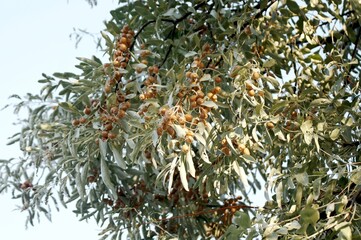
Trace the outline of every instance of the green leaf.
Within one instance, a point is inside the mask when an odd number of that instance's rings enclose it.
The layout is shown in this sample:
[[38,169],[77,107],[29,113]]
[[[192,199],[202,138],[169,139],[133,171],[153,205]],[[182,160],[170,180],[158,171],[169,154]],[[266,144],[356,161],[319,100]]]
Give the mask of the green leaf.
[[[114,145],[115,144],[110,143],[109,146],[110,148],[113,153],[114,158],[116,162],[120,168],[125,169],[127,168],[126,164],[122,156],[122,155]],[[121,151],[123,151],[122,148]]]
[[296,1],[291,0],[287,0],[286,3],[287,6],[294,14],[299,15],[301,11],[299,7],[298,3],[294,2]]
[[310,104],[310,106],[317,106],[324,105],[328,105],[332,102],[328,99],[326,98],[321,98],[313,100]]
[[236,224],[243,229],[247,229],[250,228],[252,223],[250,218],[248,214],[244,212],[240,211],[235,214],[234,223]]
[[101,158],[101,176],[104,183],[107,187],[109,189],[110,193],[113,197],[113,199],[117,199],[118,198],[115,187],[111,180],[111,173],[106,162],[107,148],[107,142],[105,141],[100,140],[99,143]]
[[300,213],[301,219],[303,223],[304,224],[308,224],[315,225],[320,218],[320,215],[318,210],[310,206],[306,206]]
[[59,105],[60,107],[69,112],[77,114],[80,114],[80,111],[70,103],[68,102],[60,102]]
[[278,62],[274,59],[270,59],[268,60],[263,63],[263,67],[266,68],[270,68],[276,64]]
[[355,169],[352,173],[351,178],[350,180],[356,184],[359,185],[361,185],[361,170],[359,169]]
[[308,175],[307,172],[303,172],[303,173],[296,174],[295,177],[298,183],[302,184],[303,186],[307,186],[309,183]]

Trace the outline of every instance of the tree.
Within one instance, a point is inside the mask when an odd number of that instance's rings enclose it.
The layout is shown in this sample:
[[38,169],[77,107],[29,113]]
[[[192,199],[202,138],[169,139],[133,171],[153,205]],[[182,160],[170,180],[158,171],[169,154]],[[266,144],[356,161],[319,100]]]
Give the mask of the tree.
[[[356,239],[361,237],[360,229],[361,173],[359,168],[361,148],[360,73],[360,41],[361,5],[356,1],[334,0],[234,1],[230,0],[158,1],[129,1],[112,11],[112,20],[105,23],[107,29],[102,33],[109,62],[102,63],[98,57],[79,58],[81,74],[57,73],[38,81],[44,84],[39,95],[29,94],[24,98],[14,95],[19,101],[14,110],[27,109],[29,118],[23,122],[23,129],[13,136],[10,143],[19,142],[24,154],[22,158],[1,161],[0,192],[11,190],[15,198],[22,198],[23,210],[28,211],[30,224],[41,211],[47,216],[49,206],[76,201],[75,213],[81,216],[81,220],[93,218],[104,227],[103,238],[117,239],[126,234],[132,239],[169,238],[194,239],[198,237],[232,239],[261,237],[265,239]],[[253,206],[252,194],[264,189],[266,201],[265,206]]]

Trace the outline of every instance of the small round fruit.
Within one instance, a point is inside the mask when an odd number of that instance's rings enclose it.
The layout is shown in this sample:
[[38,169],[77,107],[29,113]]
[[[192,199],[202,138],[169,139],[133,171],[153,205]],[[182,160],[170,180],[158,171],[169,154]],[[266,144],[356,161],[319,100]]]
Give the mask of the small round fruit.
[[124,52],[128,50],[128,48],[126,44],[122,43],[120,44],[119,45],[119,49]]
[[250,150],[247,148],[245,148],[243,152],[244,155],[249,156],[250,154]]
[[186,114],[185,117],[185,118],[187,122],[191,122],[193,118],[194,117],[190,114]]
[[222,82],[222,78],[218,76],[214,78],[214,81],[217,83],[221,83]]
[[198,98],[196,102],[197,102],[198,105],[202,105],[204,103],[204,99],[202,98]]
[[145,94],[140,94],[139,97],[139,99],[143,101],[144,100],[146,99]]
[[90,115],[91,113],[91,109],[89,107],[85,107],[87,108],[84,108],[83,112],[85,113],[83,114]]
[[252,97],[255,96],[255,91],[252,89],[248,91],[248,95]]
[[274,124],[271,122],[267,122],[266,124],[267,128],[272,129],[274,128]]
[[104,88],[105,93],[110,93],[112,89],[110,85],[106,84]]
[[86,123],[87,119],[83,117],[79,118],[80,125],[81,124],[82,124]]
[[220,92],[221,92],[222,88],[221,90],[221,87],[217,86],[212,90],[212,93],[217,94]]
[[241,144],[238,145],[238,149],[242,154],[246,148],[246,146],[245,145],[241,143]]
[[74,119],[73,121],[72,119],[72,125],[76,127],[77,126],[81,123],[80,122],[78,119]]
[[119,110],[117,116],[119,118],[123,118],[125,115],[125,111],[123,110]]
[[109,131],[113,129],[113,125],[110,123],[109,123],[104,126],[104,130]]
[[109,133],[108,134],[108,138],[111,139],[115,139],[117,136],[117,134],[111,132]]
[[252,79],[254,80],[258,80],[260,77],[260,73],[258,71],[254,71],[252,74]]
[[187,153],[189,150],[189,146],[187,144],[183,144],[185,145],[182,145],[181,151],[184,153]]
[[192,136],[188,135],[185,137],[185,141],[188,143],[192,143],[194,140],[194,138]]
[[96,181],[96,177],[92,175],[91,175],[87,177],[87,181],[88,183],[92,183]]
[[107,131],[103,131],[102,130],[101,135],[103,139],[107,139],[109,134],[109,132]]

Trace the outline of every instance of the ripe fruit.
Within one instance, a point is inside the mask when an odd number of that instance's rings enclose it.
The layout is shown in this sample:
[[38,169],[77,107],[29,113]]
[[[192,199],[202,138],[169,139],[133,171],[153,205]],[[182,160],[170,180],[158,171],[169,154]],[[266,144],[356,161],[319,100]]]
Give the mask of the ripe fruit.
[[126,44],[122,43],[120,44],[119,45],[119,49],[124,52],[128,50],[128,48]]
[[163,128],[162,127],[158,127],[157,130],[157,135],[160,136],[161,136],[163,132]]
[[111,132],[109,133],[108,134],[108,138],[111,139],[115,139],[117,136],[117,134]]
[[110,111],[113,115],[117,115],[119,110],[117,106],[116,108],[115,106],[111,108]]
[[195,79],[199,78],[198,74],[194,72],[192,74],[191,72],[190,78],[194,80]]
[[274,128],[274,124],[271,122],[267,122],[266,124],[267,128],[272,129]]
[[104,126],[104,130],[109,131],[113,129],[113,127],[111,123],[109,123]]
[[243,153],[246,147],[245,145],[241,143],[241,144],[238,145],[238,150],[242,153]]
[[249,156],[250,154],[250,150],[247,148],[245,148],[243,152],[243,154]]
[[78,119],[74,119],[73,121],[72,119],[72,125],[76,127],[77,126],[81,123],[80,122]]
[[213,95],[211,98],[212,101],[217,102],[218,97],[216,96],[218,95]]
[[110,93],[112,89],[110,85],[106,84],[104,88],[105,93]]
[[184,117],[180,117],[178,118],[178,122],[180,125],[184,125],[186,123],[186,119]]
[[253,80],[257,80],[261,77],[260,76],[259,72],[255,71],[252,73],[252,78]]
[[222,89],[220,88],[222,87],[216,86],[212,91],[213,94],[219,94],[217,93],[221,92]]
[[83,117],[79,118],[80,125],[81,124],[82,124],[86,123],[87,119]]
[[181,151],[184,153],[187,153],[189,150],[189,146],[187,144],[183,144],[185,145],[182,145]]
[[222,151],[225,155],[230,156],[231,155],[231,151],[228,147],[224,147],[221,149]]
[[123,110],[119,110],[117,116],[119,118],[123,118],[125,115],[125,111]]
[[194,139],[192,136],[188,135],[185,137],[185,141],[188,143],[192,143]]
[[144,94],[140,94],[139,97],[139,99],[143,101],[143,100],[147,99],[146,98]]
[[248,95],[252,97],[255,96],[255,91],[252,89],[248,91]]
[[197,102],[198,105],[202,105],[204,103],[204,99],[202,98],[198,98],[196,102]]
[[187,122],[191,122],[193,118],[194,117],[190,114],[186,114],[185,117],[185,118]]
[[107,131],[103,131],[102,130],[101,135],[103,139],[107,139],[108,137],[109,132]]
[[85,113],[83,114],[90,115],[91,113],[91,109],[89,107],[85,107],[87,108],[84,108],[83,112]]
[[222,82],[222,78],[218,76],[214,78],[214,81],[217,83],[221,83]]

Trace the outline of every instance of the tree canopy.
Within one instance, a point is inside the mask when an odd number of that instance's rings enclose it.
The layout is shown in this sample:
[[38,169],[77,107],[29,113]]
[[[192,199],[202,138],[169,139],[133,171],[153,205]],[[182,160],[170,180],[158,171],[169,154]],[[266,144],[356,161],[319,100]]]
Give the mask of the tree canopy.
[[[19,158],[0,161],[0,192],[11,191],[15,198],[21,199],[30,223],[41,213],[49,216],[50,208],[76,201],[75,213],[83,220],[93,219],[105,229],[100,233],[102,239],[120,239],[123,234],[132,239],[195,239],[199,238],[246,239],[357,239],[361,237],[360,205],[361,199],[360,141],[361,137],[360,66],[361,5],[357,0],[281,0],[251,0],[245,1],[221,0],[145,1],[119,1],[120,7],[110,12],[112,20],[105,23],[106,29],[101,32],[105,58],[109,60],[103,63],[99,57],[79,58],[79,74],[69,72],[46,75],[39,82],[44,85],[39,94],[29,93],[26,97],[12,96],[19,99],[14,111],[28,110],[28,118],[22,121],[22,129],[11,138],[10,144],[18,143],[24,154]],[[265,205],[255,205],[254,193],[264,192]]]

